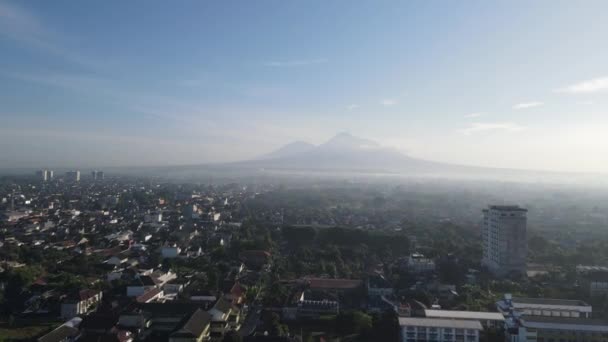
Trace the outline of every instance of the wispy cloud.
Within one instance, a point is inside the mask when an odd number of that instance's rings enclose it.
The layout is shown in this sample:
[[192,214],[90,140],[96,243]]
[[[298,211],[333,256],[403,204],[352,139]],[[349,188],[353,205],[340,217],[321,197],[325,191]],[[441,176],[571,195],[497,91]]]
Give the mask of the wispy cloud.
[[351,104],[347,106],[347,110],[350,110],[348,111],[353,110],[359,108],[359,105],[355,104]]
[[469,124],[469,126],[459,131],[466,135],[470,135],[475,133],[479,133],[491,131],[500,131],[515,132],[524,130],[527,127],[514,123],[508,122],[486,123],[477,122]]
[[591,79],[570,85],[556,90],[557,92],[573,94],[584,94],[608,91],[608,77],[601,77],[599,78]]
[[316,59],[301,59],[293,60],[277,61],[273,61],[265,62],[263,66],[272,67],[293,67],[306,66],[327,63],[329,59],[323,58],[318,58]]
[[54,30],[43,22],[39,17],[27,10],[17,5],[16,2],[8,3],[10,2],[0,1],[0,36],[17,43],[22,46],[42,52],[82,66],[93,67],[108,66],[108,59],[98,59],[84,56],[74,50],[67,47],[64,43],[70,40],[73,40]]
[[545,104],[542,102],[536,101],[532,101],[530,102],[526,102],[513,105],[513,109],[518,110],[522,109],[526,109],[536,107],[542,106]]
[[477,112],[473,112],[475,113],[470,113],[463,116],[466,118],[475,118],[480,117],[484,115],[485,115],[485,113]]
[[398,102],[397,100],[393,99],[384,99],[380,101],[380,104],[384,106],[392,106],[397,104]]

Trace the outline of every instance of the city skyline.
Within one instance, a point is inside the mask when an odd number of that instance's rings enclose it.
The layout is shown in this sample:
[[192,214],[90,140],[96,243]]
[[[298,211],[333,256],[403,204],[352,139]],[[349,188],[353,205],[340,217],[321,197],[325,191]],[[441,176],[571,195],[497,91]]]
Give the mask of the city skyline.
[[128,2],[111,8],[103,4],[89,4],[0,1],[0,50],[4,51],[0,70],[1,166],[34,168],[67,165],[81,168],[198,164],[252,159],[299,139],[318,145],[342,130],[372,140],[413,157],[455,164],[503,168],[608,173],[607,117],[608,71],[604,62],[608,57],[608,49],[602,44],[608,25],[603,16],[608,4],[597,1],[581,6],[564,1],[474,3],[416,2],[381,2],[357,4],[342,1],[301,3],[267,2],[246,3],[228,2],[217,3],[185,2],[178,5],[160,2]]

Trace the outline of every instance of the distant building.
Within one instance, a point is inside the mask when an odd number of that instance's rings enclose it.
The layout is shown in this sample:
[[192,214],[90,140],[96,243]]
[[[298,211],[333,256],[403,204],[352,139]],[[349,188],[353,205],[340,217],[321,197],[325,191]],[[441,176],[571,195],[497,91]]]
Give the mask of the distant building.
[[482,264],[497,276],[503,276],[514,273],[523,275],[526,271],[527,243],[527,209],[516,206],[493,205],[488,208],[483,210],[484,215],[482,233],[482,243],[483,251]]
[[38,180],[45,182],[51,179],[52,179],[53,171],[48,171],[50,170],[42,169],[44,170],[39,170],[35,173]]
[[588,266],[578,265],[576,269],[581,285],[587,288],[591,297],[600,297],[608,294],[608,267],[602,266]]
[[103,180],[105,175],[103,171],[94,170],[91,174],[93,180]]
[[65,175],[66,181],[73,182],[79,182],[80,180],[80,171],[78,170],[74,171],[67,171]]
[[528,317],[533,316],[558,317],[583,318],[592,318],[592,306],[581,300],[556,299],[546,298],[533,298],[513,297],[509,294],[505,294],[504,299],[497,302],[497,309],[505,314],[511,312],[515,312],[522,316]]
[[426,257],[420,253],[414,253],[409,256],[406,264],[407,272],[410,273],[417,274],[434,272],[436,267],[434,260]]
[[480,322],[475,320],[449,319],[426,318],[412,317],[400,317],[399,322],[401,333],[401,341],[406,342],[431,341],[442,342],[462,341],[473,342],[478,342],[480,334],[483,328]]

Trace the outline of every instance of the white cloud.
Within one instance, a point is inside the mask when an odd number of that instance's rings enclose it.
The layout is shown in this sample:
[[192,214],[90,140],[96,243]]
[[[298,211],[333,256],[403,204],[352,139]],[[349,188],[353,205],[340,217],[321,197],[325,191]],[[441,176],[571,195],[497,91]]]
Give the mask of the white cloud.
[[484,115],[485,115],[485,113],[477,112],[473,112],[475,113],[470,113],[463,116],[466,118],[473,118],[480,117]]
[[380,101],[380,104],[384,106],[392,106],[397,104],[397,100],[393,99],[384,99]]
[[544,105],[544,103],[542,102],[537,101],[534,101],[530,102],[520,103],[513,106],[513,109],[519,110],[522,109],[526,109],[530,108],[537,107]]
[[597,92],[608,91],[608,77],[601,77],[576,83],[563,88],[557,90],[557,92],[567,93],[574,94],[582,94],[593,93]]
[[353,110],[359,108],[359,105],[355,104],[351,104],[347,106],[348,111],[349,110]]
[[320,58],[316,59],[306,59],[296,60],[276,61],[272,61],[264,63],[265,66],[270,67],[295,67],[312,65],[319,64],[327,63],[329,61],[325,58]]
[[508,122],[488,123],[484,123],[477,122],[469,124],[469,126],[459,131],[465,135],[469,135],[475,133],[480,133],[490,131],[502,131],[515,132],[523,130],[527,128],[518,124]]

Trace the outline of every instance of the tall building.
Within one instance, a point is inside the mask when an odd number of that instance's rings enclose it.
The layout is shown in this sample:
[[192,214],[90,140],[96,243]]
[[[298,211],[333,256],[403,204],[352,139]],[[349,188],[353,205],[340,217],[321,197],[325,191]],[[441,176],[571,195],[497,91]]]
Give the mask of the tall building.
[[47,170],[47,178],[48,180],[52,180],[54,177],[54,171],[52,170]]
[[80,171],[78,170],[74,171],[70,171],[66,172],[65,176],[67,181],[75,182],[79,182],[80,180]]
[[40,180],[44,182],[48,180],[48,171],[46,170],[40,170],[36,171],[36,177]]
[[104,178],[104,172],[102,171],[95,170],[91,172],[93,180],[103,180]]
[[506,205],[492,205],[483,210],[484,217],[483,221],[482,236],[483,253],[482,264],[497,276],[503,276],[514,273],[524,274],[526,270],[527,246],[527,210],[518,206]]

